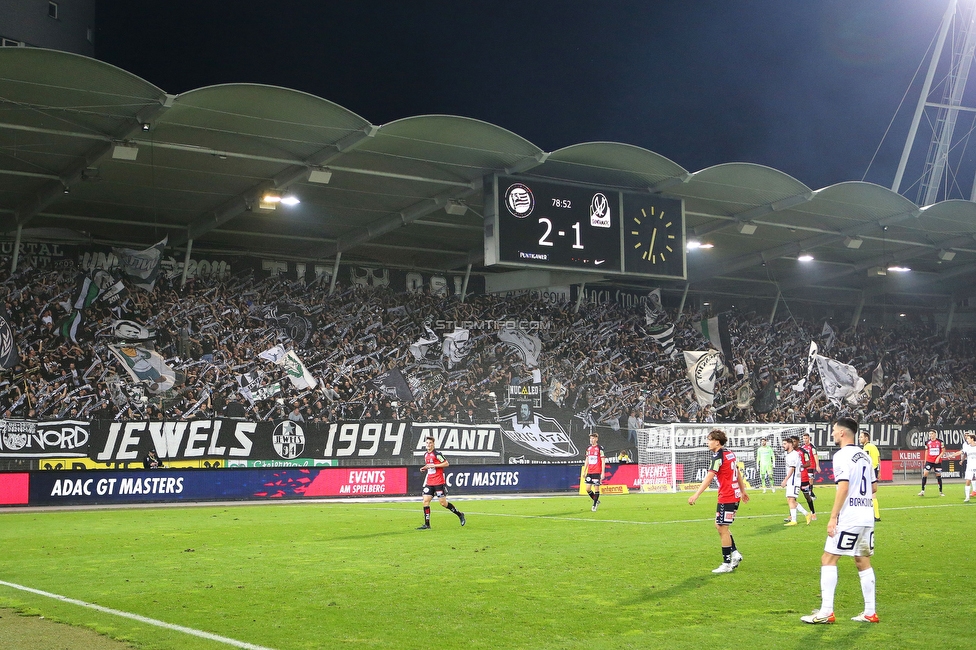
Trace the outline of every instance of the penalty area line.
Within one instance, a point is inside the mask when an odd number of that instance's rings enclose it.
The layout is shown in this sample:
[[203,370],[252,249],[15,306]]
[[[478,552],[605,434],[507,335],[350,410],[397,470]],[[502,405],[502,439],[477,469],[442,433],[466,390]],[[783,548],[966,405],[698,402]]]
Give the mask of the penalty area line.
[[208,632],[166,622],[136,614],[114,609],[25,586],[0,580],[0,585],[67,603],[95,610],[100,612],[133,620],[150,625],[214,641],[246,650],[275,650],[270,648],[240,641]]

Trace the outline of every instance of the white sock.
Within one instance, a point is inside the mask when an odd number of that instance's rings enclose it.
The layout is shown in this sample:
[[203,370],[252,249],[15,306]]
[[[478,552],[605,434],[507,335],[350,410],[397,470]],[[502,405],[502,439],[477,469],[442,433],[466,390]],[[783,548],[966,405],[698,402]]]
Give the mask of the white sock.
[[[834,600],[834,596],[838,578],[838,570],[837,566],[821,566],[821,583],[822,601],[820,611],[821,614],[826,615],[833,613]],[[873,598],[873,571],[872,573],[872,600]]]
[[970,498],[971,486],[970,484],[966,484],[965,487],[965,498],[968,499]]
[[805,515],[809,514],[807,510],[801,505],[798,503],[797,507],[797,511],[801,514],[805,516]]
[[875,587],[876,583],[875,574],[872,567],[858,573],[860,579],[862,592],[865,604],[864,611],[864,615],[871,615],[876,613]]
[[796,521],[797,510],[791,507],[790,511],[790,515],[791,521]]

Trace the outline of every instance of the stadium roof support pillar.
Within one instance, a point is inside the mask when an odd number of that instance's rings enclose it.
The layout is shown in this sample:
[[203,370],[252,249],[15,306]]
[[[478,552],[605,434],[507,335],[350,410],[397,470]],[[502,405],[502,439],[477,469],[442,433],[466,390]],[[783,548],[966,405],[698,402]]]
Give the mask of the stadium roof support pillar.
[[679,316],[683,311],[690,286],[690,283],[686,282],[679,307],[677,315]]
[[578,313],[584,296],[586,283],[582,281],[580,284],[578,296],[574,309],[574,313]]
[[472,267],[472,264],[469,263],[466,268],[466,270],[461,290],[460,301],[462,303],[464,303],[467,289]]
[[954,318],[956,307],[956,301],[953,296],[950,300],[950,305],[947,317],[945,329],[945,337],[948,338],[949,333],[951,329]]
[[23,225],[18,223],[16,228],[16,232],[11,265],[11,274],[15,273],[16,271],[19,258],[19,249],[21,240]]
[[780,289],[778,289],[777,293],[771,312],[769,319],[769,324],[773,323],[778,306],[780,299],[781,301],[782,294]]
[[337,251],[331,279],[330,278],[329,296],[332,296],[334,292],[336,283],[341,256],[341,251]]
[[186,250],[184,258],[184,264],[181,277],[181,289],[185,288],[185,285],[187,277],[193,243],[193,239],[189,238],[187,241]]
[[856,308],[855,309],[850,327],[851,327],[852,331],[856,331],[857,326],[860,320],[863,309],[865,302],[865,296],[862,291],[860,299]]

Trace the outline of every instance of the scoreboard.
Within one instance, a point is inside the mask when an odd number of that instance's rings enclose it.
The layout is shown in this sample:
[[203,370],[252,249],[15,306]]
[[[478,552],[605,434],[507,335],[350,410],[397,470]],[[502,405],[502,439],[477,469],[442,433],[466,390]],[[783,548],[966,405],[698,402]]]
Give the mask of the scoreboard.
[[621,274],[680,279],[686,279],[684,210],[682,200],[518,177],[496,176],[486,180],[485,197],[485,261],[490,265],[584,271],[607,274]]

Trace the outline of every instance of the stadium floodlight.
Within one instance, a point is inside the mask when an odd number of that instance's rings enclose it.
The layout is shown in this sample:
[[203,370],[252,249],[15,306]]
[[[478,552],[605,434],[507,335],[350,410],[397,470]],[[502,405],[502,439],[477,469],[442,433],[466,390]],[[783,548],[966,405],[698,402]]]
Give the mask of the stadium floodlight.
[[844,241],[845,241],[845,246],[850,249],[859,249],[863,243],[863,239],[859,237],[846,237]]
[[320,169],[310,169],[308,180],[310,183],[323,184],[329,184],[332,177],[332,171],[325,168]]
[[749,222],[739,222],[736,227],[739,233],[745,235],[752,235],[756,232],[758,227],[755,223]]
[[282,192],[274,190],[267,190],[262,196],[259,203],[259,208],[265,210],[275,210],[279,203],[284,205],[293,206],[299,204],[300,200],[293,195],[283,195]]
[[814,260],[813,255],[806,251],[801,251],[797,258],[798,261],[803,262],[809,262]]
[[445,210],[447,214],[455,216],[460,216],[465,214],[467,210],[467,206],[459,201],[450,201],[445,205]]
[[954,259],[956,252],[943,249],[938,252],[938,258],[942,261],[951,261]]
[[706,249],[710,249],[714,247],[714,244],[710,243],[704,243],[698,240],[693,239],[686,242],[686,250]]
[[112,158],[119,160],[134,161],[137,159],[138,151],[138,147],[135,145],[120,143],[114,145],[112,151]]
[[903,273],[911,271],[911,268],[903,266],[898,266],[894,265],[887,268],[888,272],[898,272]]

